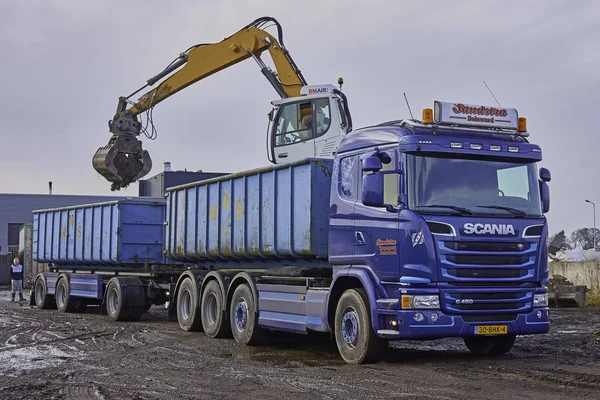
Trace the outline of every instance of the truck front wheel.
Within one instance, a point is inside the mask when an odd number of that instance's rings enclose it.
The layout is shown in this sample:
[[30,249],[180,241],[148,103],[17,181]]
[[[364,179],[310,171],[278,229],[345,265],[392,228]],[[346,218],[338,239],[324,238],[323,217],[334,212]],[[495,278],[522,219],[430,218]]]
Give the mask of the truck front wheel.
[[229,316],[233,338],[240,344],[249,345],[258,344],[263,339],[264,331],[258,324],[256,301],[250,288],[247,284],[241,284],[235,290],[232,298]]
[[364,289],[349,289],[342,294],[337,305],[335,317],[335,333],[336,343],[341,356],[348,364],[360,364],[372,362],[376,362],[381,356],[384,349],[387,348],[387,341],[377,337],[370,324],[370,312],[368,306],[368,299]]
[[466,346],[473,354],[491,356],[496,356],[503,355],[509,352],[513,345],[516,339],[516,335],[508,335],[506,336],[484,336],[480,337],[474,336],[464,337],[463,339]]

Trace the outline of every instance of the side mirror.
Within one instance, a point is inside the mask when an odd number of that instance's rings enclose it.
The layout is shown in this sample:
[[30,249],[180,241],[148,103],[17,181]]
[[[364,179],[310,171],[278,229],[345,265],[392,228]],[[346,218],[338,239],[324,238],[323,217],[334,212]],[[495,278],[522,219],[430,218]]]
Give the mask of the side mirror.
[[542,206],[542,213],[546,213],[549,211],[550,207],[550,198],[549,187],[547,183],[543,181],[539,181],[540,187],[540,191]]
[[[384,206],[383,174],[376,173],[363,176],[362,199],[363,204],[367,206],[380,207]],[[364,166],[364,160],[363,163]]]
[[549,170],[545,168],[540,168],[539,172],[539,176],[542,181],[547,182],[551,181],[551,174]]
[[369,156],[371,157],[367,157],[362,160],[362,170],[365,171],[369,172],[378,171],[382,169],[383,168],[382,163],[379,157],[375,156]]

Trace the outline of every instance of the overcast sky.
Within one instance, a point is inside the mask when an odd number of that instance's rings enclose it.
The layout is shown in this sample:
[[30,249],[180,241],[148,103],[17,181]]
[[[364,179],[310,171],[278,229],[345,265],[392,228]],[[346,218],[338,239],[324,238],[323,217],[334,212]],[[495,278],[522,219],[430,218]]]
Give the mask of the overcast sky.
[[[356,127],[409,116],[402,94],[406,92],[415,115],[436,100],[495,105],[482,80],[486,81],[503,107],[516,107],[520,115],[527,117],[530,140],[543,147],[543,165],[552,171],[550,232],[592,226],[592,206],[583,201],[587,198],[600,204],[599,158],[600,54],[600,1],[458,1],[356,1],[292,0],[102,1],[0,0],[0,42],[2,95],[0,99],[0,116],[2,193],[47,193],[48,181],[53,181],[55,194],[111,194],[109,184],[92,168],[91,159],[97,148],[106,144],[110,136],[107,123],[115,112],[118,96],[131,93],[194,43],[218,42],[260,16],[274,16],[284,28],[284,42],[310,84],[333,83],[342,75]],[[147,178],[160,172],[166,160],[176,169],[232,172],[267,165],[265,138],[270,101],[278,97],[251,59],[194,84],[154,108],[154,120],[159,135],[154,142],[142,137],[155,165]],[[120,194],[137,195],[136,183]]]

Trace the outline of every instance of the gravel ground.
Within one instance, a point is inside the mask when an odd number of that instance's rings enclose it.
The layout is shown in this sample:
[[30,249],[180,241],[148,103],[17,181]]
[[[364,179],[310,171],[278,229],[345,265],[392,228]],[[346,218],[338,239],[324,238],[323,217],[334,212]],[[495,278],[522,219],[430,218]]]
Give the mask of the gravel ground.
[[30,307],[28,302],[12,303],[5,288],[0,293],[0,399],[201,399],[258,398],[262,400],[287,398],[304,399],[394,398],[421,399],[543,399],[600,398],[600,309],[552,309],[551,333],[544,335],[519,337],[509,355],[491,359],[472,356],[459,339],[417,342],[393,342],[382,362],[363,366],[346,365],[337,354],[335,344],[322,335],[306,336],[274,334],[270,346],[249,347],[239,345],[232,339],[210,339],[203,334],[183,332],[176,323],[166,321],[166,310],[154,306],[139,322],[114,323],[93,308],[82,314],[67,314]]

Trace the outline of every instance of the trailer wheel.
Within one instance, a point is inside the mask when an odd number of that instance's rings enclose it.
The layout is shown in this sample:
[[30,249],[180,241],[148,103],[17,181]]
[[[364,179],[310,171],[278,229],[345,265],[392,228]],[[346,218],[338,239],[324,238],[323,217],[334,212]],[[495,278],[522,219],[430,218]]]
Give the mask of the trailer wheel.
[[497,356],[506,354],[510,351],[516,339],[516,335],[509,335],[505,336],[480,336],[482,337],[474,336],[464,337],[463,339],[466,346],[473,354],[489,356]]
[[387,341],[377,337],[370,324],[370,312],[368,306],[368,299],[364,289],[349,289],[342,294],[336,307],[335,320],[335,337],[337,346],[341,356],[348,364],[359,364],[375,362],[380,358],[383,351],[387,346]]
[[260,343],[264,336],[264,330],[258,324],[256,301],[250,288],[247,284],[241,284],[234,291],[231,303],[229,317],[232,334],[234,338],[238,343],[246,345],[251,345]]
[[202,322],[200,316],[200,310],[197,303],[198,295],[196,286],[192,279],[186,278],[182,283],[178,291],[177,300],[177,318],[181,328],[186,331],[200,331],[202,327]]
[[56,305],[54,296],[47,293],[47,288],[45,280],[40,276],[35,282],[35,304],[38,309],[51,309],[56,308]]
[[121,288],[119,284],[116,280],[111,279],[106,290],[106,307],[107,313],[112,320],[117,321],[125,321],[129,320],[130,309],[124,308],[122,307],[123,303],[123,294]]
[[71,313],[75,311],[75,301],[77,300],[70,296],[69,281],[68,283],[67,278],[63,277],[64,278],[59,279],[57,285],[56,284],[55,298],[58,311],[65,313]]
[[224,312],[225,308],[222,291],[217,281],[213,280],[208,282],[202,293],[201,310],[201,317],[203,330],[207,336],[215,338],[221,338],[229,336],[231,333],[230,325],[224,320]]

